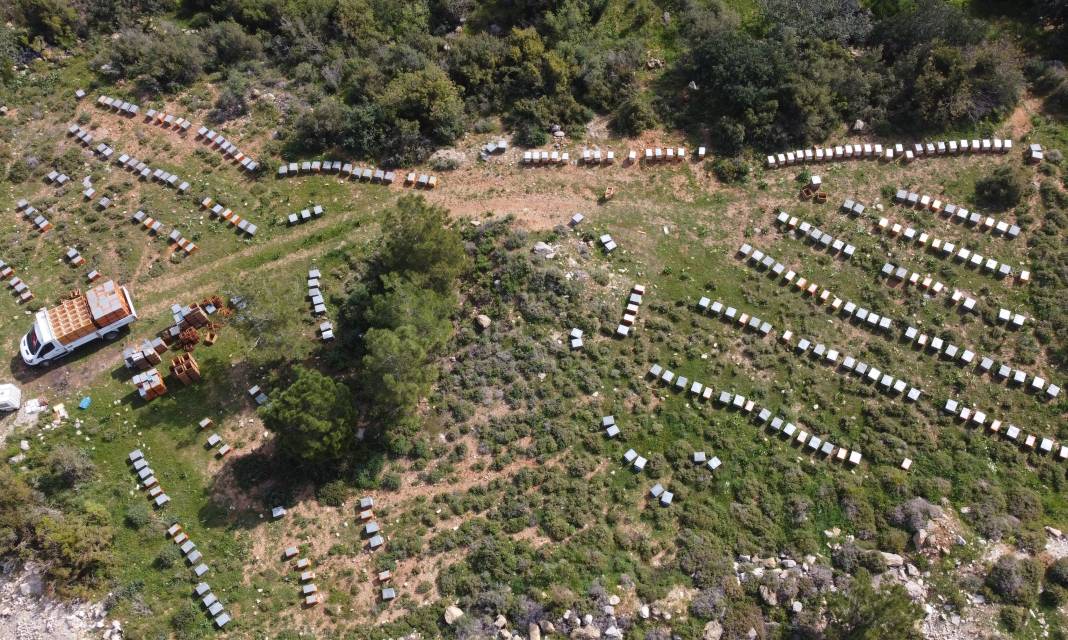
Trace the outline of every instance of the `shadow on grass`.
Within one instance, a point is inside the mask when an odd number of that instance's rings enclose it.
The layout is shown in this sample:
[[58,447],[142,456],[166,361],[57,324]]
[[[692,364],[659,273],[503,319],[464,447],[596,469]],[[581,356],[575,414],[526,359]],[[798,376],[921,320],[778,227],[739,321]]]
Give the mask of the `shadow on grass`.
[[306,475],[295,465],[279,456],[272,441],[242,456],[229,458],[224,466],[216,473],[211,482],[203,491],[208,499],[198,514],[200,521],[208,526],[250,529],[260,525],[266,520],[260,516],[275,506],[290,508],[301,500],[310,498],[313,485],[310,476]]

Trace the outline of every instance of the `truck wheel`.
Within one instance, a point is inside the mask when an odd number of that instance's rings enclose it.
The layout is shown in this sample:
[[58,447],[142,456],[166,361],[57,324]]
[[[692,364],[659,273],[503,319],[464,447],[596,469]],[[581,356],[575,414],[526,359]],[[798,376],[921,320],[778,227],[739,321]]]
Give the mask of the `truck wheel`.
[[102,336],[107,340],[112,340],[116,339],[119,335],[119,331],[111,331],[106,333]]

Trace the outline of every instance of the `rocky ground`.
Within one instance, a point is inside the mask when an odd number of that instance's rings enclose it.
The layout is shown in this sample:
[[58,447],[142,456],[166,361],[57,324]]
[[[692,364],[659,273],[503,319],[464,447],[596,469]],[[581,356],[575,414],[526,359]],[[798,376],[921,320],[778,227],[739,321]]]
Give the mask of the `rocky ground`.
[[102,604],[81,602],[59,602],[46,595],[41,575],[34,567],[20,567],[10,563],[0,568],[0,638],[7,640],[74,640],[95,639],[118,640],[123,637],[121,622],[108,620],[106,610]]

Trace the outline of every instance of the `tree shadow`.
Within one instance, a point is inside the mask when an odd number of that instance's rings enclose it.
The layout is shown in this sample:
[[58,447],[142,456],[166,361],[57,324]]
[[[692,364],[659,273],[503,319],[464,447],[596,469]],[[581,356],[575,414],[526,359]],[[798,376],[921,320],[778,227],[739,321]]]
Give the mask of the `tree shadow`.
[[265,522],[262,514],[277,506],[289,509],[300,501],[311,499],[313,486],[309,478],[297,466],[286,460],[279,454],[272,441],[268,441],[259,447],[243,455],[229,458],[204,490],[204,494],[208,499],[197,515],[206,526],[251,529]]

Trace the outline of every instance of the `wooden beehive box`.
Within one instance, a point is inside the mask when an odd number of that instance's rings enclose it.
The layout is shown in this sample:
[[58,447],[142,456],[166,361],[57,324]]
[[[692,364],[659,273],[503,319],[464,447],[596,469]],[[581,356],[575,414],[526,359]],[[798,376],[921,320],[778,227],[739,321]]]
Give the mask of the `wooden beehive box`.
[[62,344],[69,344],[91,333],[96,329],[85,298],[79,294],[75,297],[66,299],[59,305],[48,310],[48,317],[58,341]]

